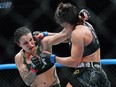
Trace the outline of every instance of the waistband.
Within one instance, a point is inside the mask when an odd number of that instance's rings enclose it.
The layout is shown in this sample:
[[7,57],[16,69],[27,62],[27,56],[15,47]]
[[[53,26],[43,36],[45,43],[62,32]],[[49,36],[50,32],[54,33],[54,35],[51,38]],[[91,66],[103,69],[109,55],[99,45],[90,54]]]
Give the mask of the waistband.
[[98,62],[84,62],[80,63],[77,67],[77,68],[81,68],[92,67],[100,68],[101,66],[102,65]]

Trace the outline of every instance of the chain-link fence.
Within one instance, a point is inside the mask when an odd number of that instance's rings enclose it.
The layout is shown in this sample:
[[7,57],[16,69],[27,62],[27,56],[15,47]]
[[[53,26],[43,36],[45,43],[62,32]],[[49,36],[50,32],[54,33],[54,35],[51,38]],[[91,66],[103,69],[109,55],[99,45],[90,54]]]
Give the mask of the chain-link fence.
[[[61,2],[69,2],[73,4],[81,9],[83,8],[88,10],[90,13],[90,22],[92,23],[96,30],[101,46],[101,56],[104,58],[115,58],[116,56],[116,32],[115,30],[116,26],[116,22],[114,22],[116,19],[116,0],[0,0],[0,63],[7,63],[14,62],[14,56],[19,49],[18,47],[14,46],[13,41],[13,34],[14,30],[21,26],[27,25],[28,26],[34,31],[34,30],[45,31],[55,32],[58,31],[58,25],[55,23],[54,18],[54,13],[58,4]],[[1,70],[0,73],[0,87],[26,87],[23,82],[20,76],[19,75],[18,71],[14,69],[15,70]],[[112,84],[112,87],[115,87],[116,75],[115,73],[116,69],[116,65],[105,65],[103,66]],[[59,46],[56,46],[54,50],[58,55],[58,51],[59,53],[59,55],[63,55],[63,53],[65,49],[59,52]],[[63,45],[62,49],[64,47]]]
[[[17,69],[13,69],[11,70],[0,70],[0,87],[29,87],[27,86],[26,86],[19,74],[18,70]],[[116,78],[116,72],[115,74],[116,68],[115,70],[116,66],[114,65],[103,65],[103,67],[106,72],[109,79],[111,83],[112,87],[115,87],[116,83],[115,84]],[[58,68],[59,70],[59,67]]]
[[54,32],[58,31],[58,25],[55,23],[54,18],[54,13],[58,4],[61,2],[68,2],[73,4],[81,9],[87,9],[90,13],[90,21],[93,25],[94,26],[100,41],[102,53],[102,57],[106,58],[112,58],[116,56],[115,51],[116,53],[116,36],[115,34],[116,22],[114,22],[116,19],[116,1],[114,0],[0,0],[0,40],[3,42],[0,42],[0,53],[1,51],[0,57],[2,60],[0,58],[0,63],[4,63],[4,61],[7,62],[7,60],[13,60],[15,54],[17,50],[14,45],[13,42],[13,34],[14,30],[22,26],[26,26],[25,25],[29,26],[32,30],[47,31]]

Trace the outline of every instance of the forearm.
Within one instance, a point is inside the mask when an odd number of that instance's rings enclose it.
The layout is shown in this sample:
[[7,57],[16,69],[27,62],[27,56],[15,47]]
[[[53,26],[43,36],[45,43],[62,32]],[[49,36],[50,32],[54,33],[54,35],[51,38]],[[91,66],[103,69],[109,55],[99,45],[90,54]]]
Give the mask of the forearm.
[[57,33],[49,38],[48,43],[48,45],[55,45],[60,43],[64,41],[70,37],[72,30],[67,31],[66,29],[63,29],[61,32]]
[[[67,38],[67,39],[63,41],[61,40],[62,43],[68,43],[70,40],[70,38]],[[48,36],[52,36],[57,34],[59,33],[54,33],[48,32]],[[64,36],[68,36],[66,35],[68,34],[64,35]]]
[[30,86],[33,82],[36,77],[36,73],[31,71],[32,70],[28,71],[27,69],[23,69],[25,70],[20,71],[20,74],[22,78],[26,85]]
[[71,67],[76,67],[77,65],[77,64],[74,59],[73,59],[70,57],[60,57],[56,56],[55,59],[56,63],[58,63],[64,66]]
[[40,56],[41,58],[45,58],[47,61],[47,59],[52,63],[58,63],[64,66],[71,67],[76,67],[80,64],[80,60],[78,60],[74,58],[70,57],[72,56],[68,57],[59,57],[55,55],[48,52],[43,52],[45,53],[41,53]]
[[54,35],[58,33],[56,33],[48,32],[48,36],[53,36]]
[[70,41],[70,37],[68,38],[61,43],[69,43]]

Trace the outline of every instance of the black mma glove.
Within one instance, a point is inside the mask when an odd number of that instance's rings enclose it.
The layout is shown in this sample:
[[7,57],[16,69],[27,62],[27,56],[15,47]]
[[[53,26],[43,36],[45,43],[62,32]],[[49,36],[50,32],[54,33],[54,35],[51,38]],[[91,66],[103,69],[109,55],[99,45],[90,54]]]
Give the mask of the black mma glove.
[[30,70],[36,73],[39,69],[40,68],[44,65],[43,64],[41,61],[40,62],[37,56],[34,56],[31,60],[31,69]]
[[41,59],[47,61],[45,62],[56,63],[56,56],[53,54],[49,54],[41,53],[40,56]]
[[39,43],[41,40],[42,39],[46,36],[48,36],[48,32],[46,31],[44,32],[37,31],[33,32],[34,41],[35,39],[36,43],[34,44],[39,45],[41,45]]
[[79,13],[79,15],[83,16],[84,18],[84,12],[87,16],[89,20],[90,17],[90,14],[86,9],[82,9]]
[[36,36],[40,34],[41,33],[43,33],[44,37],[47,36],[48,36],[48,32],[47,31],[43,32],[39,31],[34,31],[33,34],[33,36]]

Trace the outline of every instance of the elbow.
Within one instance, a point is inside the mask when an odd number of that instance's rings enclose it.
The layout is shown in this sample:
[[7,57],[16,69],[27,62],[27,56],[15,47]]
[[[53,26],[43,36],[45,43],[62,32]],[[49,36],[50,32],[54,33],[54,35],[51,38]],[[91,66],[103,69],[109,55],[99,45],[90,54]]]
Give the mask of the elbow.
[[79,62],[75,61],[73,61],[72,66],[73,67],[77,67],[79,64]]
[[78,64],[74,62],[72,66],[75,67],[79,66],[78,65]]
[[32,82],[33,81],[28,80],[30,79],[25,78],[23,79],[24,83],[28,86],[31,86]]
[[28,86],[31,86],[31,84],[27,82],[24,83]]
[[24,82],[27,86],[31,86],[32,83],[28,82],[30,81],[24,80]]

